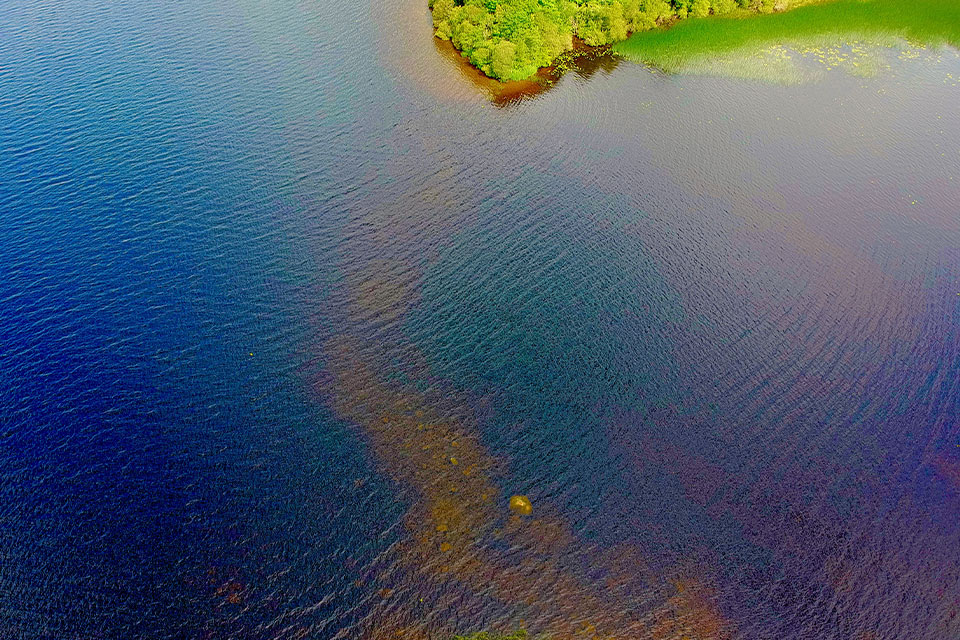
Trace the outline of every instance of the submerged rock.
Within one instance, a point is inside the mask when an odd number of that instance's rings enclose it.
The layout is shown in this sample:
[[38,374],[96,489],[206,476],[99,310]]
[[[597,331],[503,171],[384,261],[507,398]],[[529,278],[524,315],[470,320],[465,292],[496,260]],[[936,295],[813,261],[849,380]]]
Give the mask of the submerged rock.
[[509,506],[511,511],[520,515],[530,515],[532,512],[532,504],[529,498],[523,495],[515,495],[510,498]]

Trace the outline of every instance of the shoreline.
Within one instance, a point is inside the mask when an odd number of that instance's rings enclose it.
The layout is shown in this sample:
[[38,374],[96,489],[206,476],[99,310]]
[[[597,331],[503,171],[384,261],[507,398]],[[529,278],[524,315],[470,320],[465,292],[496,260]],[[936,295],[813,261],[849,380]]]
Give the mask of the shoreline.
[[492,103],[499,107],[506,106],[519,100],[541,94],[548,90],[569,71],[587,76],[606,66],[614,66],[626,58],[614,52],[611,45],[592,46],[575,37],[573,48],[561,55],[549,66],[540,68],[536,73],[525,79],[502,81],[488,76],[475,66],[448,40],[444,40],[434,35],[433,40],[437,50],[443,57],[455,64],[462,75],[476,87],[488,95]]

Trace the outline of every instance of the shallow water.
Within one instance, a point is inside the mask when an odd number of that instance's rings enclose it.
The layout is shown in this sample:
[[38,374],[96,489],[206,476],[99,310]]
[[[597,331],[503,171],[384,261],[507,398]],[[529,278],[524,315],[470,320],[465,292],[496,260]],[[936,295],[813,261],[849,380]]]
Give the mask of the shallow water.
[[[549,91],[499,108],[431,38],[427,11],[413,2],[49,2],[17,0],[0,5],[0,634],[11,638],[444,638],[455,631],[524,627],[558,637],[913,640],[960,638],[960,110],[956,53],[900,60],[873,79],[832,70],[796,87],[699,75],[671,76],[613,60],[562,78]],[[531,496],[533,517],[511,516],[506,503],[513,493]]]

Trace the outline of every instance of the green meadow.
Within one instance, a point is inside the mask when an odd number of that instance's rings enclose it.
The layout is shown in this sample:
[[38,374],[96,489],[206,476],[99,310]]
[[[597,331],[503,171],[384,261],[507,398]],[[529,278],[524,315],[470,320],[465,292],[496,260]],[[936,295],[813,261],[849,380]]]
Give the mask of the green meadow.
[[951,46],[960,48],[960,0],[834,0],[803,6],[781,13],[758,15],[754,13],[691,19],[676,23],[669,28],[635,33],[612,48],[616,54],[670,72],[719,70],[739,75],[789,80],[796,68],[791,62],[793,56],[781,47],[790,47],[802,53],[813,51],[826,65],[847,66],[852,71],[870,72],[872,59],[865,52],[871,45],[894,46],[898,43],[926,47]]

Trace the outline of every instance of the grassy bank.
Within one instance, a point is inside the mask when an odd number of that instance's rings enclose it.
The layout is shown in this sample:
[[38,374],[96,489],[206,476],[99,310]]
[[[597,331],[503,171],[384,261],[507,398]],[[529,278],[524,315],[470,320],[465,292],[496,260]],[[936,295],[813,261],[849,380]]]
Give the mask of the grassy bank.
[[960,0],[834,0],[829,2],[799,7],[790,11],[771,15],[742,17],[738,16],[688,20],[667,29],[637,33],[614,46],[614,51],[627,58],[673,72],[687,70],[739,52],[756,51],[771,45],[834,45],[857,41],[889,43],[898,39],[926,45],[950,45],[960,48]]

